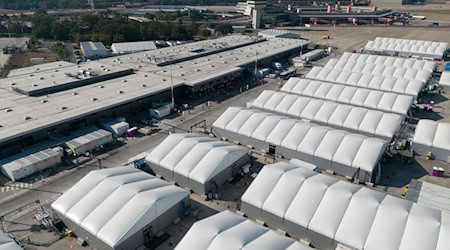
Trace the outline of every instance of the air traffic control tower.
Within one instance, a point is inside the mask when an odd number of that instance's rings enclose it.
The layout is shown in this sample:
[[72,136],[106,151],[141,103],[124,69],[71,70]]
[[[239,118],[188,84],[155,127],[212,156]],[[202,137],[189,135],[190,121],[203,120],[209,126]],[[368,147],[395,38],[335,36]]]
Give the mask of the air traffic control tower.
[[252,23],[253,29],[257,29],[261,27],[261,22],[263,13],[266,6],[267,2],[266,0],[248,0],[247,3],[248,7],[251,8],[252,14]]

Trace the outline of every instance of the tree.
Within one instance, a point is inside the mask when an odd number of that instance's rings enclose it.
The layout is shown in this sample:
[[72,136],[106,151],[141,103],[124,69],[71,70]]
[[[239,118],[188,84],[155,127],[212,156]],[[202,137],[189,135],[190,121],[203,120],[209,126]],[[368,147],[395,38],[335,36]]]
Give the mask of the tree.
[[232,26],[228,24],[220,24],[216,26],[215,31],[222,35],[225,35],[233,32]]
[[51,24],[51,37],[56,40],[64,41],[69,39],[69,29],[68,29],[62,24],[58,22],[55,22]]
[[211,31],[207,29],[203,28],[199,30],[197,34],[200,37],[204,39],[208,38],[211,34]]

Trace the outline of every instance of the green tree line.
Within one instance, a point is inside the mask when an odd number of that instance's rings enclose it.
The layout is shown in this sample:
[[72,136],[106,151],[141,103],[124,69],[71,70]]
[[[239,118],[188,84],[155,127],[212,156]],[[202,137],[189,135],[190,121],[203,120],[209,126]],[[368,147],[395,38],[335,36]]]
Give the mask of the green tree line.
[[[87,1],[85,0],[0,0],[0,8],[8,9],[23,10],[45,8],[51,9],[74,8],[88,8]],[[95,0],[95,2],[98,6],[102,7],[104,3],[113,3],[136,2],[143,2],[154,5],[212,5],[216,4],[217,0]],[[223,3],[233,4],[237,2],[237,0],[222,0]]]
[[208,31],[201,28],[196,24],[168,23],[154,21],[146,23],[141,23],[128,20],[128,18],[117,13],[107,13],[94,15],[90,14],[86,14],[78,16],[72,16],[59,20],[43,11],[38,11],[31,17],[32,27],[32,37],[40,39],[53,39],[63,41],[70,41],[79,42],[85,40],[89,40],[102,42],[107,45],[117,42],[124,42],[148,40],[191,40],[196,36],[200,36],[204,37],[209,35]]

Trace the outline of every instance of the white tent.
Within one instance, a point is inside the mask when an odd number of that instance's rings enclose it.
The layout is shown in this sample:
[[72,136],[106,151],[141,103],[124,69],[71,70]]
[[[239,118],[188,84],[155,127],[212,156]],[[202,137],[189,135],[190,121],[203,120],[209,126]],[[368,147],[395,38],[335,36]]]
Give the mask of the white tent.
[[397,56],[402,56],[406,57],[415,56],[425,58],[435,58],[442,59],[444,55],[448,48],[448,43],[444,42],[437,42],[418,40],[413,40],[390,38],[378,37],[373,41],[369,41],[364,48],[365,51],[383,53],[390,55]]
[[400,79],[417,80],[422,82],[426,82],[432,77],[432,72],[427,70],[410,68],[404,67],[399,67],[392,65],[385,65],[373,64],[365,62],[346,61],[344,60],[330,59],[324,67],[331,69],[337,69],[346,71],[362,73],[374,75],[392,77]]
[[268,90],[264,90],[251,104],[251,108],[286,116],[296,119],[301,119],[308,120],[319,125],[323,125],[346,130],[350,132],[359,133],[391,141],[394,136],[400,127],[403,119],[401,115],[372,110],[360,107],[356,107],[348,105],[301,96]]
[[1,231],[0,232],[0,250],[22,250],[22,248],[18,246],[16,242],[11,239]]
[[119,54],[134,53],[144,51],[153,50],[157,49],[157,47],[154,41],[141,41],[139,42],[132,42],[114,43],[112,44],[111,49],[115,54]]
[[171,134],[146,157],[147,164],[154,173],[163,177],[164,179],[175,182],[180,186],[191,189],[194,193],[207,194],[219,187],[231,177],[238,172],[238,168],[243,166],[249,161],[248,149],[213,139],[213,138],[193,133],[185,134]]
[[450,123],[437,122],[430,120],[423,119],[418,122],[413,140],[412,147],[414,152],[420,155],[426,155],[429,151],[435,159],[444,161],[448,161],[450,154]]
[[331,101],[371,109],[403,115],[406,115],[415,100],[412,96],[386,92],[364,88],[355,87],[332,83],[313,80],[301,78],[291,77],[283,86],[280,91],[282,92],[306,96],[313,98]]
[[246,145],[267,152],[274,148],[274,152],[288,159],[296,158],[316,165],[320,168],[334,171],[338,175],[354,177],[364,182],[371,182],[376,173],[380,174],[380,169],[376,168],[386,148],[386,141],[331,128],[262,112],[261,111],[230,107],[213,123],[213,133],[218,137]]
[[447,249],[450,244],[450,214],[430,208],[405,200],[312,171],[289,163],[281,162],[264,167],[242,197],[241,210],[250,219],[262,221],[272,228],[284,231],[292,237],[309,241],[315,247],[319,249],[336,249],[338,244],[354,249],[374,250],[385,249],[414,250],[432,249],[441,250]]
[[402,79],[391,77],[374,75],[365,73],[353,72],[343,70],[318,67],[317,66],[312,68],[310,72],[304,77],[309,79],[329,82],[358,87],[378,90],[386,92],[390,92],[409,95],[416,97],[421,91],[424,84],[423,82],[415,80]]
[[254,222],[227,210],[197,222],[193,225],[179,243],[175,249],[178,250],[255,250],[307,250],[312,248],[303,245],[292,239],[283,236],[265,227],[259,225]]
[[345,52],[339,59],[339,61],[349,61],[365,63],[388,66],[401,67],[421,70],[425,70],[431,72],[435,70],[436,66],[436,62],[431,61],[408,58],[393,57],[389,56],[375,55],[355,53]]
[[176,217],[180,216],[182,208],[189,206],[189,192],[181,188],[177,187],[151,175],[137,169],[128,167],[118,167],[92,171],[56,200],[51,206],[65,224],[75,232],[77,236],[86,240],[90,246],[99,249],[135,249],[143,245],[146,235],[146,231],[151,231],[154,235],[169,225]]
[[444,73],[443,71],[440,79],[439,84],[443,89],[446,92],[450,92],[450,71],[445,71]]

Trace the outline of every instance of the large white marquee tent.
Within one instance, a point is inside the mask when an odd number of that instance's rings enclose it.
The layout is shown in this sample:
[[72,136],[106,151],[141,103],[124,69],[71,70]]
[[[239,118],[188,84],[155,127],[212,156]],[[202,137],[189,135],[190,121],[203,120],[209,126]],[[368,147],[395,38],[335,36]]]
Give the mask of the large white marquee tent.
[[431,78],[432,72],[426,70],[409,68],[403,67],[398,67],[391,65],[378,65],[365,62],[343,61],[345,60],[330,59],[324,67],[331,69],[337,69],[346,71],[363,73],[368,74],[382,76],[392,77],[401,79],[416,80],[423,82],[427,82]]
[[402,56],[406,57],[415,56],[425,58],[435,58],[442,59],[448,48],[448,43],[444,42],[437,42],[418,40],[414,40],[391,38],[378,37],[373,41],[369,41],[364,48],[365,51],[383,53],[390,55],[397,56]]
[[334,178],[288,163],[281,162],[264,167],[242,197],[241,210],[250,219],[262,221],[272,228],[284,231],[292,237],[309,241],[315,248],[327,250],[336,249],[338,244],[354,249],[375,250],[420,250],[427,249],[446,250],[450,244],[450,214],[424,206],[374,190]]
[[245,145],[270,153],[275,147],[274,152],[288,159],[295,158],[314,164],[321,168],[333,171],[339,175],[357,178],[363,182],[369,182],[381,173],[379,163],[387,146],[386,141],[331,128],[271,114],[259,111],[234,107],[230,107],[213,123],[213,133],[218,137]]
[[377,137],[389,141],[391,141],[400,127],[403,119],[401,115],[373,110],[360,107],[356,107],[344,104],[285,93],[265,90],[251,103],[251,108],[286,116],[296,119],[301,119],[310,121],[317,124],[346,130],[350,132],[365,134],[369,136]]
[[389,66],[408,68],[421,70],[425,70],[431,72],[435,70],[436,66],[436,62],[424,60],[415,59],[411,58],[404,58],[388,56],[376,55],[355,53],[345,52],[339,59],[339,61],[349,61],[365,63],[380,65]]
[[205,195],[213,191],[218,188],[237,172],[239,168],[245,165],[249,161],[248,149],[230,144],[222,141],[218,141],[213,138],[193,133],[187,133],[183,134],[171,134],[146,157],[146,163],[154,173],[161,176],[166,180],[175,182],[180,186],[188,188],[194,192]]
[[355,106],[403,115],[407,115],[407,113],[414,101],[414,97],[407,95],[403,95],[364,88],[361,88],[332,83],[294,77],[291,77],[283,86],[280,90],[282,92],[306,96],[313,98],[327,100]]
[[440,79],[439,84],[443,89],[446,92],[450,92],[450,71],[445,71],[444,73],[443,71]]
[[252,250],[307,250],[312,248],[305,246],[294,240],[279,234],[250,220],[227,210],[197,222],[193,225],[179,243],[175,249],[180,250]]
[[181,215],[182,207],[189,207],[189,192],[181,188],[164,181],[140,170],[129,167],[118,167],[92,171],[56,200],[51,206],[67,227],[73,230],[77,236],[86,240],[92,248],[103,249],[136,249],[144,244],[146,235],[150,231],[155,235],[166,228],[177,217]]
[[392,77],[380,76],[356,72],[352,72],[336,69],[330,69],[316,66],[311,69],[311,71],[304,77],[310,79],[324,81],[358,87],[378,90],[386,92],[390,92],[410,95],[415,97],[419,94],[425,84],[422,81],[402,79]]
[[416,127],[415,134],[413,139],[412,148],[417,154],[421,155],[425,155],[429,152],[431,152],[432,156],[436,159],[444,161],[448,161],[450,154],[450,123],[432,121],[432,120],[423,119],[419,121]]
[[0,250],[22,250],[22,248],[18,246],[16,242],[15,242],[7,236],[1,231],[0,232]]

